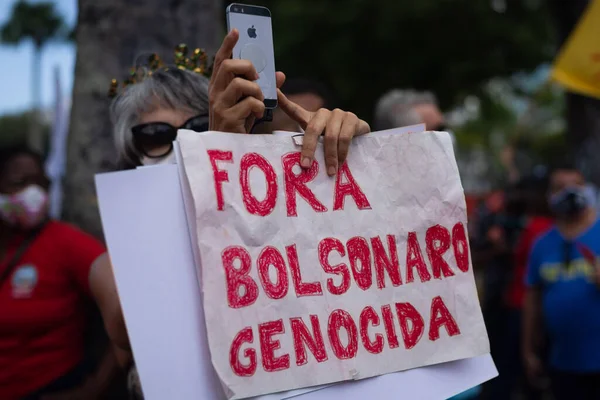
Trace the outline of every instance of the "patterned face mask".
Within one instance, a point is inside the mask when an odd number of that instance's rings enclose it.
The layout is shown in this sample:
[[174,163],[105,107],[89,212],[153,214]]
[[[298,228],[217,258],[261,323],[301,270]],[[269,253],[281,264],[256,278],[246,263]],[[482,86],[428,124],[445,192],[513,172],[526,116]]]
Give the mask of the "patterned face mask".
[[25,229],[33,228],[46,218],[48,201],[48,194],[43,188],[37,185],[30,185],[21,191],[11,195],[0,194],[0,218],[10,225],[19,227]]
[[587,208],[595,206],[595,194],[593,189],[590,185],[583,187],[568,187],[553,195],[549,199],[550,209],[559,217],[572,217],[578,215]]

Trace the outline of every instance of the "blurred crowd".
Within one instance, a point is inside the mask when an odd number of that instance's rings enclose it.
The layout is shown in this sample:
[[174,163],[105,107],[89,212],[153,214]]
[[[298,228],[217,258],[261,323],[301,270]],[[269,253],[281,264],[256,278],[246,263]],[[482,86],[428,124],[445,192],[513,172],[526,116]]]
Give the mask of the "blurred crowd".
[[573,161],[562,161],[549,168],[544,166],[537,166],[531,175],[519,179],[502,190],[494,191],[480,204],[470,221],[472,254],[475,267],[479,272],[480,298],[492,351],[500,376],[483,386],[482,399],[591,399],[600,398],[600,338],[600,315],[598,306],[600,299],[600,270],[598,266],[600,231],[596,215],[597,191],[586,180]]
[[[469,228],[473,261],[492,352],[501,376],[464,394],[461,398],[504,399],[600,399],[600,273],[597,259],[600,252],[600,227],[596,215],[596,193],[573,164],[554,165],[554,160],[548,160],[548,166],[539,166],[523,177],[512,175],[506,186],[486,195],[470,214]],[[4,149],[0,157],[0,399],[80,399],[141,397],[130,354],[111,345],[103,334],[96,307],[100,307],[93,264],[106,251],[100,242],[66,223],[48,220],[48,183],[40,156],[24,148]],[[402,89],[393,89],[383,95],[374,107],[373,130],[381,130],[421,123],[429,130],[449,130],[433,93]],[[281,88],[288,99],[309,112],[338,107],[335,96],[324,84],[312,80],[290,78]],[[279,130],[302,131],[302,125],[281,108],[274,111],[273,121],[260,127],[264,134]],[[135,164],[156,156],[155,149],[140,148],[154,143],[139,141],[123,145],[123,153],[139,151]],[[209,127],[199,110],[176,121],[172,125],[193,124],[193,128]],[[122,109],[116,112],[117,128]]]

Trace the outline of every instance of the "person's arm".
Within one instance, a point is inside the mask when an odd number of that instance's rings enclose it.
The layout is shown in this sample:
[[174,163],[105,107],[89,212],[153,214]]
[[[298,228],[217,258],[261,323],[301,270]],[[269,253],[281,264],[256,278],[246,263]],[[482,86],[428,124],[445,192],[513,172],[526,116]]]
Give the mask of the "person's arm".
[[[98,298],[95,294],[96,291],[91,283],[92,277],[97,275],[97,265],[102,265],[108,259],[104,246],[93,237],[68,224],[61,224],[60,228],[64,246],[62,250],[64,257],[63,263],[74,284],[84,295],[89,297],[96,302],[99,309]],[[69,390],[44,397],[44,400],[62,400],[66,399],[73,400],[90,400],[104,398],[113,380],[121,370],[118,364],[116,356],[110,343],[95,369],[80,386]],[[118,305],[118,298],[115,290],[113,296]],[[114,281],[111,273],[109,282],[114,286]]]
[[69,236],[68,247],[64,249],[68,256],[68,262],[70,270],[75,281],[85,295],[90,296],[100,311],[107,333],[113,343],[125,349],[129,349],[129,343],[120,304],[109,256],[104,246],[93,237],[73,227],[64,225],[65,234]]
[[522,355],[528,377],[533,380],[537,379],[542,374],[542,363],[538,354],[541,334],[541,289],[538,287],[531,287],[527,289],[522,319],[523,328],[522,337]]
[[110,259],[107,253],[105,253],[97,258],[92,265],[89,276],[89,284],[92,295],[101,313],[109,337],[114,344],[122,349],[129,350],[129,341],[124,319],[116,287]]
[[113,343],[112,347],[115,354],[116,359],[120,367],[126,370],[130,367],[133,361],[133,357],[131,351],[125,350],[121,347],[117,346]]
[[[239,32],[234,29],[226,35],[221,46],[216,54],[209,89],[209,126],[211,131],[217,131],[235,133],[250,133],[257,119],[261,119],[265,111],[262,92],[256,81],[258,74],[250,61],[241,59],[232,59],[232,52],[239,38]],[[311,167],[319,138],[323,137],[326,171],[329,176],[335,175],[346,159],[351,141],[353,137],[366,134],[371,130],[369,124],[352,113],[337,109],[332,111],[322,108],[315,112],[310,112],[287,98],[279,89],[285,81],[285,74],[278,71],[276,77],[278,108],[284,112],[304,130],[301,158],[301,167],[306,168]]]
[[539,266],[537,245],[533,249],[529,257],[526,278],[527,287],[522,319],[522,355],[527,374],[530,380],[534,381],[538,379],[543,371],[543,366],[538,353],[540,340],[542,336],[542,281],[539,272]]
[[95,372],[86,379],[83,384],[71,389],[42,396],[41,400],[98,400],[107,398],[108,392],[114,379],[121,370],[119,366],[115,353],[109,345],[107,350],[96,368]]

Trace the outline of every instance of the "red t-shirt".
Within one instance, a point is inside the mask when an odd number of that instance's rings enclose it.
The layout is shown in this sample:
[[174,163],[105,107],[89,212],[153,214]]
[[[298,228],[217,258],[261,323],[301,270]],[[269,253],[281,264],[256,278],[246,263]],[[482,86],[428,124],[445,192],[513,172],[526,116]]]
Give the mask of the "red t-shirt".
[[[0,399],[5,400],[17,399],[42,388],[68,372],[83,360],[83,337],[86,319],[85,311],[86,299],[90,296],[88,280],[90,267],[94,260],[105,251],[104,247],[94,238],[66,223],[51,221],[43,229],[25,252],[12,272],[0,285]],[[0,261],[1,272],[25,237],[19,237],[9,245],[7,257]]]
[[516,245],[515,252],[515,268],[514,277],[508,292],[508,306],[515,308],[522,308],[525,296],[525,274],[527,267],[529,255],[535,242],[539,236],[549,230],[553,224],[553,220],[546,217],[537,216],[532,218],[522,232]]

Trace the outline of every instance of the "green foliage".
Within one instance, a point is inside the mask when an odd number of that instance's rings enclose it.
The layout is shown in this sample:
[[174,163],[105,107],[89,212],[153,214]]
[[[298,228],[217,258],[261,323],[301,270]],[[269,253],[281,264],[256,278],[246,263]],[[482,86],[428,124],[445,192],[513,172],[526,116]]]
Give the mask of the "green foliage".
[[302,76],[317,79],[332,86],[343,106],[367,118],[371,116],[376,99],[390,88],[411,88],[433,90],[439,98],[444,108],[451,108],[467,95],[481,92],[483,85],[494,77],[507,77],[517,72],[531,70],[554,55],[552,31],[546,2],[534,1],[509,1],[504,13],[493,11],[490,0],[426,0],[410,1],[368,0],[322,1],[292,0],[258,0],[254,2],[268,7],[272,12],[277,68],[292,77]]
[[556,161],[564,158],[565,152],[568,147],[565,134],[554,134],[552,135],[535,137],[531,139],[531,148],[533,153],[537,155],[540,161],[551,166]]
[[50,2],[34,3],[30,3],[23,0],[19,0],[14,5],[11,16],[8,20],[0,29],[0,37],[1,41],[7,44],[18,45],[21,41],[29,39],[32,40],[37,48],[43,47],[49,40],[57,38],[63,38],[65,35],[65,25],[62,17],[57,11],[54,4]]
[[[42,72],[41,55],[43,48],[50,40],[57,39],[66,40],[68,33],[62,17],[55,8],[54,2],[30,3],[24,0],[18,0],[13,7],[11,16],[4,25],[0,27],[0,41],[6,44],[13,45],[17,45],[26,40],[32,40],[35,47],[35,51],[33,59],[32,78],[31,82],[33,106],[39,110],[41,99],[41,80]],[[33,137],[39,136],[37,132],[32,132]]]
[[488,129],[493,129],[492,126],[501,131],[504,140],[503,144],[519,145],[521,143],[536,143],[549,137],[560,136],[565,133],[565,125],[563,117],[565,108],[563,90],[559,87],[547,81],[528,92],[521,92],[515,83],[509,81],[506,86],[508,93],[501,97],[497,95],[494,101],[501,112],[493,112],[480,116],[489,123]]
[[508,147],[512,149],[513,156],[510,163],[522,174],[529,174],[533,166],[540,164],[548,164],[560,157],[566,148],[564,115],[564,99],[562,89],[546,81],[544,74],[541,74],[544,79],[534,85],[530,84],[536,81],[535,76],[490,80],[478,97],[478,112],[472,117],[453,127],[460,147],[463,152],[476,151],[483,151],[486,155],[489,176],[497,178],[499,183],[506,178],[506,160],[502,161],[501,156]]

